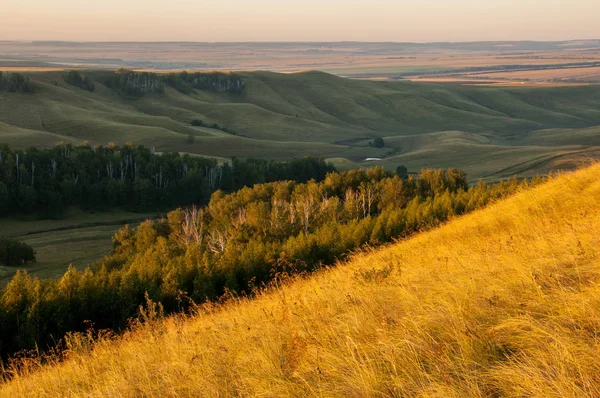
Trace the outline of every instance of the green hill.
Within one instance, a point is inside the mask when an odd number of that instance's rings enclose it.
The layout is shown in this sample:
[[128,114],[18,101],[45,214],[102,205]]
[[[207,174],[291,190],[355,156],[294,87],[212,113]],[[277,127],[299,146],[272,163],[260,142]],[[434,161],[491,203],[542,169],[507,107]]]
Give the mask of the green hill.
[[[0,141],[15,147],[50,146],[61,140],[101,143],[130,141],[152,147],[159,151],[179,151],[219,157],[262,157],[282,160],[307,155],[330,158],[343,167],[363,167],[365,158],[381,158],[380,164],[391,170],[403,163],[412,171],[425,167],[461,167],[473,178],[483,177],[495,179],[517,170],[525,176],[561,167],[571,167],[584,158],[598,154],[600,137],[600,86],[529,88],[507,88],[350,80],[318,72],[283,74],[264,72],[239,73],[246,85],[242,94],[220,93],[199,89],[189,96],[167,86],[163,94],[148,94],[140,98],[128,98],[102,84],[104,72],[85,72],[96,81],[96,90],[91,92],[66,84],[61,71],[32,74],[36,89],[35,94],[0,92]],[[374,137],[385,137],[386,148],[373,148],[368,144]],[[200,120],[207,126],[216,124],[219,128],[193,127],[191,120]]]

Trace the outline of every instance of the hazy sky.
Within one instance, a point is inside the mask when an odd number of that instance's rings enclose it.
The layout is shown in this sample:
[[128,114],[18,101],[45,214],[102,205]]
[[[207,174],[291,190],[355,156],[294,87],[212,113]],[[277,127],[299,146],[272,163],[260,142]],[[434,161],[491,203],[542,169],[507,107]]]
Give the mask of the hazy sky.
[[600,0],[341,0],[214,0],[2,0],[0,7],[0,40],[151,41],[336,41],[345,40],[368,41],[462,41],[485,40],[554,40],[584,38],[600,38]]

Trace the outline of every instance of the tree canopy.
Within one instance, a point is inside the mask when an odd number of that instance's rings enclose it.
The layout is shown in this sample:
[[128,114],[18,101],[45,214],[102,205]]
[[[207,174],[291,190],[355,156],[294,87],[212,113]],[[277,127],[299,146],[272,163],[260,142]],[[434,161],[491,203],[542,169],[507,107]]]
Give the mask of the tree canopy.
[[219,189],[230,192],[249,185],[287,179],[302,182],[312,179],[321,180],[334,168],[320,159],[307,157],[284,162],[279,162],[256,159],[234,159],[223,164],[211,159],[174,153],[157,154],[151,149],[127,143],[122,146],[111,143],[105,146],[91,146],[85,142],[79,145],[62,142],[50,149],[29,148],[23,151],[13,151],[6,145],[0,145],[0,214],[36,212],[50,216],[58,216],[66,206],[75,205],[93,209],[119,207],[133,211],[142,211],[168,209],[178,206],[207,203],[212,192]]
[[[228,194],[221,190],[215,191],[206,207],[183,207],[170,212],[165,219],[144,222],[136,228],[124,226],[113,237],[114,249],[107,257],[83,271],[71,268],[60,278],[43,281],[19,271],[0,294],[0,353],[5,356],[22,349],[52,347],[66,332],[87,330],[91,324],[98,329],[122,330],[148,299],[161,304],[167,313],[185,310],[195,303],[219,299],[225,294],[249,292],[282,275],[311,271],[345,258],[351,252],[366,245],[375,246],[438,225],[452,217],[479,208],[492,201],[515,192],[532,182],[512,180],[490,185],[482,183],[468,188],[465,173],[459,170],[423,170],[419,176],[403,179],[380,168],[354,170],[342,173],[330,172],[319,182],[312,180],[306,182],[282,181],[252,185]],[[304,161],[285,166],[307,175],[315,172]]]

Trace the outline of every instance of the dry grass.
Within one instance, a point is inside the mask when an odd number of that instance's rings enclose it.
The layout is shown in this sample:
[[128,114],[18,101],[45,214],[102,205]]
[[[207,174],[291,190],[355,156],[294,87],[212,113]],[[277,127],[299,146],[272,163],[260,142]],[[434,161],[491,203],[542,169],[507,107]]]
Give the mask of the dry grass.
[[396,245],[356,256],[352,261],[309,278],[284,285],[253,300],[241,299],[190,318],[174,317],[150,323],[116,340],[102,339],[90,351],[83,342],[73,348],[67,361],[40,368],[33,363],[0,390],[0,396],[84,396],[167,397],[190,396],[222,397],[239,396],[283,397],[317,396],[322,397],[482,397],[487,396],[600,397],[600,234],[600,164],[575,173],[563,175],[544,185]]

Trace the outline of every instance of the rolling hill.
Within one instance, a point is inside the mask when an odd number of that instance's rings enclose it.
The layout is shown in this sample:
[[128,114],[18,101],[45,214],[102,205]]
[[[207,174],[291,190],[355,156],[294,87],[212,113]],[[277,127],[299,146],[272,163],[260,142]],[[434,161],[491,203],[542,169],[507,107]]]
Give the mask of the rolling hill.
[[104,338],[92,346],[85,336],[73,337],[65,361],[39,366],[35,361],[23,363],[23,374],[0,386],[0,396],[272,396],[283,397],[316,396],[372,397],[405,396],[441,397],[492,396],[597,397],[600,393],[600,359],[598,355],[600,255],[600,164],[583,170],[561,175],[538,187],[451,222],[438,229],[373,252],[356,255],[351,261],[304,279],[284,282],[252,299],[236,299],[222,305],[201,308],[196,316],[161,319],[148,314],[149,322],[118,338]]
[[[30,74],[38,87],[35,94],[0,93],[0,141],[15,147],[50,146],[61,140],[105,144],[110,141],[120,143],[130,141],[152,147],[159,151],[178,151],[218,157],[261,157],[281,160],[308,155],[330,158],[341,168],[362,167],[366,158],[381,158],[378,163],[391,170],[402,164],[415,171],[423,167],[461,167],[474,179],[482,177],[493,180],[511,175],[516,171],[525,177],[557,168],[571,168],[583,159],[600,155],[600,86],[521,88],[482,87],[401,82],[350,80],[319,72],[280,74],[268,72],[239,73],[247,86],[243,94],[219,93],[197,90],[189,96],[169,87],[161,94],[146,95],[137,99],[127,98],[101,84],[104,72],[84,72],[97,80],[95,92],[89,92],[65,83],[62,72],[42,72]],[[368,143],[376,137],[384,137],[387,147],[374,149]],[[227,130],[192,126],[191,120],[201,120],[207,125],[217,124]]]
[[[159,151],[178,151],[218,157],[261,157],[281,160],[308,155],[330,158],[341,168],[362,167],[366,158],[380,158],[379,164],[391,170],[404,163],[411,171],[426,167],[461,167],[473,178],[496,179],[518,173],[528,176],[558,168],[571,168],[583,159],[600,155],[600,86],[524,88],[481,87],[416,83],[350,80],[319,72],[284,74],[265,72],[240,73],[246,84],[246,91],[241,95],[197,90],[189,96],[168,87],[164,94],[151,94],[138,99],[127,98],[101,84],[103,72],[87,72],[97,80],[95,92],[89,92],[65,83],[62,72],[32,73],[37,89],[35,94],[0,93],[0,141],[15,147],[50,146],[61,140],[105,144],[110,141],[120,143],[130,141],[152,147]],[[227,130],[191,126],[191,120],[201,120],[208,125],[215,123]],[[368,143],[376,137],[385,137],[386,148],[372,148]]]

